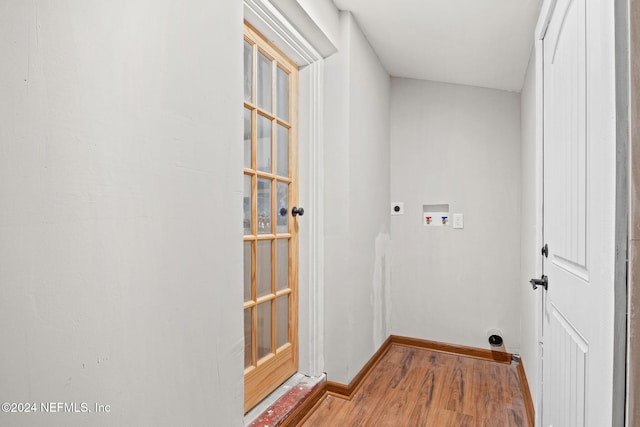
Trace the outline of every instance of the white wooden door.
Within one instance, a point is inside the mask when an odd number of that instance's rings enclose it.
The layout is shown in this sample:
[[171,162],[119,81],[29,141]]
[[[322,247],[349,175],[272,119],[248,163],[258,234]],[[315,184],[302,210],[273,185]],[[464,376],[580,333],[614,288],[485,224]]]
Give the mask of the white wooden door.
[[548,277],[548,290],[544,292],[543,339],[542,425],[558,427],[584,426],[603,427],[612,425],[612,410],[614,295],[615,143],[615,101],[612,12],[604,3],[591,0],[558,0],[551,14],[542,44],[543,48],[544,240],[548,245],[548,255],[543,261],[544,274]]

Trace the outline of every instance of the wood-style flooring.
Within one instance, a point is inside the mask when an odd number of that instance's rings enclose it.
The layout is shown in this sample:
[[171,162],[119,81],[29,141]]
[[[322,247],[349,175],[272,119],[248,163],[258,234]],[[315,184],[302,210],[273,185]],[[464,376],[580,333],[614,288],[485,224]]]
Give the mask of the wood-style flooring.
[[325,397],[302,425],[306,427],[327,426],[333,427],[364,426],[414,427],[421,426],[446,427],[479,426],[527,426],[527,421],[523,396],[518,378],[517,363],[506,364],[410,347],[393,345],[366,379],[350,401],[331,395]]

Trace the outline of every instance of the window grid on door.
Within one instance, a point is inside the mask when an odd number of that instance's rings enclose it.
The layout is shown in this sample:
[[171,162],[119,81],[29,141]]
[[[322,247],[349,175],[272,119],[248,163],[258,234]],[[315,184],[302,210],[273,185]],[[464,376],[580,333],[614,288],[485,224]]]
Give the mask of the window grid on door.
[[245,338],[245,373],[250,371],[291,345],[293,340],[292,313],[294,301],[291,275],[292,233],[293,222],[290,217],[290,210],[293,193],[292,153],[291,146],[292,130],[290,106],[292,90],[290,65],[258,46],[253,39],[245,37],[245,64],[250,63],[250,69],[245,70],[245,95],[244,104],[245,130],[244,165],[245,195],[244,234],[245,256],[245,300],[244,304]]

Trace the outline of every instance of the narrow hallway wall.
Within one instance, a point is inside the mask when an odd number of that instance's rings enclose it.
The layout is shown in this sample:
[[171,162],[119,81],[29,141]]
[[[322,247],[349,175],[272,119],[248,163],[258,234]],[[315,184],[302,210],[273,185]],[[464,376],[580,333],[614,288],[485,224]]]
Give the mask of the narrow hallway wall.
[[[520,94],[496,90],[407,79],[393,78],[391,86],[391,200],[404,203],[405,215],[391,217],[391,228],[393,261],[392,312],[391,333],[450,343],[487,348],[487,331],[491,328],[501,329],[508,351],[519,351],[520,342],[520,266]],[[447,227],[424,227],[422,221],[422,204],[435,204],[449,203],[451,212],[464,213],[464,230]]]
[[341,33],[339,51],[326,60],[325,125],[325,303],[325,366],[330,380],[345,383],[351,380],[379,347],[387,335],[389,299],[384,296],[388,291],[390,258],[388,254],[389,240],[389,97],[390,79],[350,13],[341,11],[340,23]]
[[234,0],[206,1],[147,0],[127,2],[42,1],[4,1],[0,15],[0,88],[0,341],[0,390],[3,402],[60,402],[110,405],[109,413],[0,413],[0,426],[211,426],[242,426],[243,407],[242,254],[242,3]]

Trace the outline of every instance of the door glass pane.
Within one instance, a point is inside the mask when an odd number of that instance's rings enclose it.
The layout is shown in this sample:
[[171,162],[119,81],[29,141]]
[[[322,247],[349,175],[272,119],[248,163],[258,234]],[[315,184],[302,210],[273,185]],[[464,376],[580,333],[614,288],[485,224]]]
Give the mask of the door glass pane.
[[251,110],[247,109],[244,109],[244,168],[251,168],[251,131],[252,133],[251,124]]
[[289,176],[288,167],[289,167],[288,163],[289,151],[288,149],[289,145],[289,131],[285,126],[277,125],[277,175],[287,177]]
[[270,172],[272,171],[271,158],[271,120],[259,115],[258,116],[258,127],[257,150],[257,169],[261,171]]
[[257,83],[258,103],[259,107],[269,112],[272,112],[272,64],[271,60],[258,51],[258,61],[257,65],[258,69],[257,75],[258,79]]
[[245,369],[248,367],[252,366],[252,315],[251,317],[252,308],[244,309],[244,365]]
[[257,269],[256,273],[257,277],[257,298],[271,293],[271,280],[272,276],[271,271],[272,263],[271,258],[271,240],[257,241]]
[[288,288],[289,245],[289,239],[278,239],[277,242],[277,269],[276,276],[277,290],[279,291]]
[[244,215],[243,222],[244,234],[247,235],[252,234],[251,229],[251,182],[252,180],[250,175],[244,175],[244,188],[243,203]]
[[271,180],[261,178],[257,178],[257,196],[258,234],[268,234],[272,232],[271,223]]
[[271,300],[258,305],[258,328],[257,332],[258,338],[258,360],[271,353]]
[[277,223],[277,233],[288,233],[288,219],[289,215],[288,204],[288,183],[277,182],[277,207],[276,211]]
[[244,40],[244,100],[250,102],[252,97],[252,48],[251,44]]
[[285,295],[277,298],[276,309],[277,313],[276,328],[276,343],[277,349],[288,342],[289,342],[288,336],[289,332],[289,295]]
[[252,242],[246,240],[244,243],[244,302],[251,300],[251,266],[252,268],[251,252]]
[[289,121],[289,76],[285,71],[278,67],[277,70],[277,116],[285,121]]

